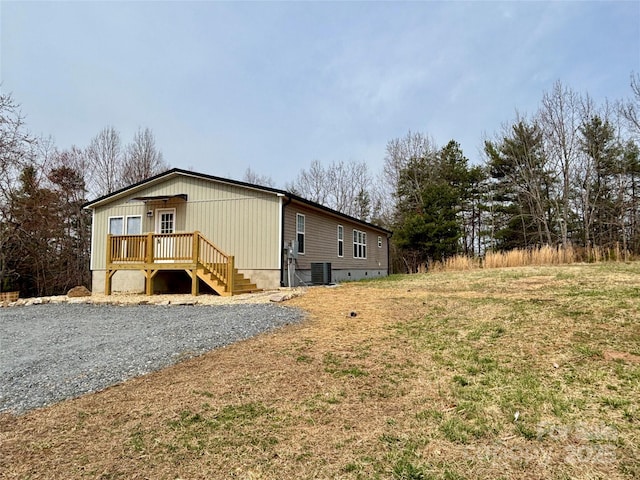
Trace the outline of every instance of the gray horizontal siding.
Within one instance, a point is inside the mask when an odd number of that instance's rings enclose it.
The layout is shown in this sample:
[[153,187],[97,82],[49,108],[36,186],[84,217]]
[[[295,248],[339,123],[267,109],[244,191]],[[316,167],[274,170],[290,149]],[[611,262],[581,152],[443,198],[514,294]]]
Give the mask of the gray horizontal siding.
[[[380,269],[386,272],[388,267],[387,256],[387,246],[388,238],[384,233],[371,228],[328,213],[317,211],[303,204],[291,203],[285,207],[285,217],[284,240],[286,242],[296,239],[296,214],[305,214],[305,254],[298,257],[297,268],[302,269],[310,269],[310,264],[316,262],[330,262],[333,269],[371,270]],[[353,257],[353,229],[367,232],[367,259],[359,259]],[[338,225],[342,225],[344,229],[344,255],[341,259],[338,255]],[[381,236],[382,246],[378,247],[377,236]]]

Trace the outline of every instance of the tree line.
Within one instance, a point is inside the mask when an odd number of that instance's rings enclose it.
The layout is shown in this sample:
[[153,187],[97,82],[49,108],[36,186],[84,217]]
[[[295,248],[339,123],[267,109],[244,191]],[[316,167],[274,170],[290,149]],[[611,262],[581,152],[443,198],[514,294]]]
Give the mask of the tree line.
[[[581,94],[557,81],[542,97],[537,111],[530,115],[519,114],[484,144],[482,161],[472,165],[455,139],[439,147],[427,133],[413,132],[388,141],[382,172],[372,172],[365,161],[336,161],[327,165],[316,160],[284,186],[286,190],[356,218],[393,230],[391,247],[394,272],[415,272],[454,255],[483,256],[485,252],[543,247],[618,248],[636,255],[640,253],[640,75],[632,75],[630,99],[598,104],[587,94]],[[29,134],[18,105],[10,95],[0,94],[0,286],[1,290],[19,290],[23,296],[59,294],[76,285],[90,285],[89,259],[90,219],[82,204],[168,169],[150,128],[139,128],[128,145],[123,143],[119,132],[113,127],[104,128],[85,146],[58,150],[51,139],[35,138]],[[273,179],[248,169],[243,181],[275,187]]]
[[22,296],[38,296],[60,294],[77,285],[90,286],[89,254],[90,250],[91,216],[82,207],[89,198],[96,198],[159,173],[167,168],[150,129],[142,128],[135,133],[131,144],[123,144],[119,132],[113,127],[105,127],[83,148],[74,146],[65,150],[58,150],[51,139],[35,137],[29,134],[19,107],[10,95],[0,94],[0,291],[19,290]]
[[[482,162],[472,166],[455,139],[440,148],[427,134],[412,132],[388,142],[383,172],[376,177],[366,170],[366,163],[335,164],[324,169],[316,162],[298,175],[291,187],[300,194],[359,218],[377,223],[394,231],[391,244],[395,271],[415,272],[427,268],[431,262],[444,260],[455,255],[482,256],[486,252],[545,247],[614,250],[636,255],[640,253],[640,75],[631,75],[629,99],[598,104],[587,94],[580,94],[558,81],[543,95],[537,111],[531,115],[519,114],[491,138],[485,139]],[[350,198],[344,202],[338,193],[347,190]]]

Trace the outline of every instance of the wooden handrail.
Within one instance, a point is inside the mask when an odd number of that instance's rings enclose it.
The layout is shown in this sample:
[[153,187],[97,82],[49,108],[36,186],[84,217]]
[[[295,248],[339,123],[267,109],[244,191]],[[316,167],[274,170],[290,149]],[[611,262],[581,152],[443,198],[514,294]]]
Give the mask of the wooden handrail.
[[197,262],[202,265],[208,270],[222,283],[227,286],[227,291],[233,292],[233,271],[234,257],[225,253],[198,232],[195,232],[198,238],[198,255]]

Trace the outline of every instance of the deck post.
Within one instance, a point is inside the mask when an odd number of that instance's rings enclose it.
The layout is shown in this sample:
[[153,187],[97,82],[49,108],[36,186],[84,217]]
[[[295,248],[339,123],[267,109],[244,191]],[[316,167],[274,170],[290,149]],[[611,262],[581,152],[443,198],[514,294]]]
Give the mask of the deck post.
[[109,267],[112,262],[112,234],[108,234],[107,237],[106,261],[106,266],[108,270],[110,268]]
[[234,286],[234,256],[230,256],[228,257],[227,266],[227,290],[231,296],[232,294],[233,296]]
[[191,271],[192,284],[191,293],[193,296],[197,296],[199,293],[199,281],[197,272],[197,268],[196,268]]
[[152,270],[148,269],[145,270],[146,284],[146,295],[150,296],[153,295],[153,279]]
[[108,233],[107,237],[106,260],[105,288],[105,295],[111,295],[111,278],[113,274],[111,270],[112,256],[111,252],[112,250],[112,235]]
[[193,270],[191,272],[192,283],[191,294],[196,297],[199,293],[199,283],[197,274],[199,261],[199,237],[200,233],[198,231],[194,231],[192,239],[192,262],[194,266]]
[[200,241],[199,243],[200,232],[196,231],[193,234],[192,254],[192,258],[193,262],[196,266],[197,267],[199,260],[199,247]]
[[153,256],[154,258],[153,249],[153,234],[154,233],[150,232],[147,235],[146,244],[145,259],[145,263],[149,265],[153,262]]

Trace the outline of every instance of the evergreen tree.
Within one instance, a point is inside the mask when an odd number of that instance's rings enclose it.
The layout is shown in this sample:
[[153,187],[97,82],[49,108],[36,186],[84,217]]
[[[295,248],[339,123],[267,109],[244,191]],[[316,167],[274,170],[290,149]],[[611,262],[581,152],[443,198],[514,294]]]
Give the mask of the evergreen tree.
[[394,236],[396,244],[404,258],[405,267],[412,272],[421,266],[435,260],[443,260],[459,252],[461,247],[462,225],[462,205],[469,196],[472,178],[468,165],[468,161],[456,142],[452,141],[437,152],[410,159],[399,172],[397,190],[397,222]]
[[14,233],[7,247],[10,253],[9,257],[10,267],[18,275],[13,288],[20,290],[21,294],[31,296],[49,294],[53,293],[49,283],[51,271],[59,253],[57,240],[62,235],[58,209],[59,205],[58,198],[52,191],[41,187],[37,171],[35,166],[31,165],[24,168],[20,177],[20,186],[17,192],[11,197],[9,229]]
[[10,199],[8,221],[3,226],[10,234],[5,245],[8,268],[15,275],[7,278],[5,288],[9,290],[19,290],[22,296],[35,296],[63,294],[75,285],[89,285],[89,252],[90,220],[87,213],[81,209],[84,202],[84,182],[77,172],[67,167],[59,167],[52,170],[47,177],[42,178],[34,164],[23,169],[19,179],[19,187]]
[[622,215],[623,193],[622,188],[616,188],[616,184],[620,185],[625,174],[623,149],[616,137],[614,129],[611,123],[596,115],[586,121],[579,129],[581,134],[580,147],[585,156],[590,174],[585,180],[584,189],[584,233],[585,245],[592,245],[604,247],[612,247],[621,238],[620,219]]
[[64,293],[71,287],[90,284],[90,272],[88,267],[90,259],[90,251],[91,217],[88,211],[83,210],[85,199],[86,189],[84,179],[78,171],[68,166],[60,166],[53,169],[48,176],[52,190],[57,197],[59,202],[58,212],[62,235],[57,239],[59,252],[56,264],[56,275],[52,282],[53,287],[57,292]]
[[549,169],[543,147],[543,138],[542,131],[537,124],[519,120],[499,142],[485,142],[485,152],[488,157],[488,166],[490,175],[493,180],[492,193],[495,204],[494,214],[498,216],[495,222],[498,226],[495,232],[496,247],[503,250],[553,243],[553,225],[551,196],[554,191],[555,178]]

